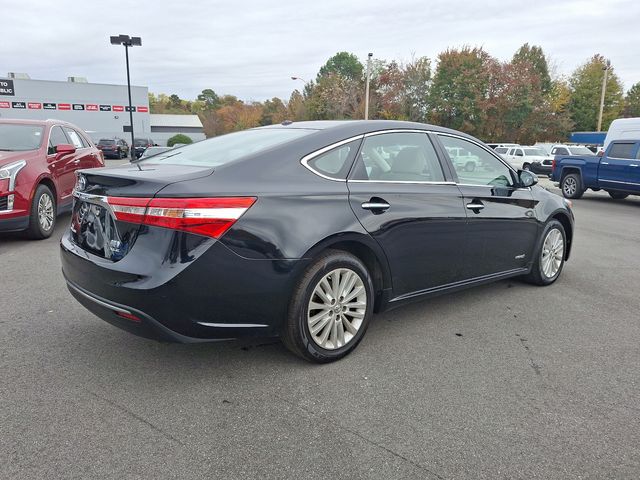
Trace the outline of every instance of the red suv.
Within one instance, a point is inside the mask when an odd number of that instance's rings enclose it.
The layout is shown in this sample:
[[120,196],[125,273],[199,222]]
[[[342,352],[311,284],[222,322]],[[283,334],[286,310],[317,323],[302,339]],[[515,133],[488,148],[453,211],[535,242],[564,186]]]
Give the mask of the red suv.
[[26,230],[30,237],[39,239],[49,237],[53,232],[58,214],[72,207],[72,193],[76,179],[75,170],[104,166],[103,155],[84,132],[76,126],[65,122],[53,120],[38,121],[34,120],[4,120],[0,121],[0,231],[19,231]]

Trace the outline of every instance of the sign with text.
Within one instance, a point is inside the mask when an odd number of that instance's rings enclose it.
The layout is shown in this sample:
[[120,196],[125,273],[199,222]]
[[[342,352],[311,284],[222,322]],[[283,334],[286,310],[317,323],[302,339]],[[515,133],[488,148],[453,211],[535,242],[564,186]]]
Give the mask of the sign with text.
[[11,107],[10,102],[6,101],[0,101],[0,108],[9,108]]
[[98,111],[98,105],[96,104],[86,104],[86,110],[89,111]]
[[84,104],[73,104],[73,110],[80,111],[85,109]]
[[120,105],[113,105],[112,108],[113,111],[116,112],[122,112],[124,111],[124,107]]
[[106,112],[110,112],[111,110],[111,105],[100,105],[99,107],[100,111]]
[[61,110],[71,110],[71,104],[65,103],[61,103],[59,104],[58,105],[58,109]]
[[136,112],[136,108],[137,107],[133,106],[132,107],[126,106],[126,108],[125,108],[127,112]]
[[138,106],[137,109],[137,111],[141,113],[145,113],[149,111],[148,107],[144,106]]
[[13,80],[0,80],[0,95],[11,96],[15,96],[14,84]]
[[12,108],[17,109],[26,109],[26,105],[25,102],[12,102]]
[[46,102],[44,103],[43,104],[43,108],[49,110],[55,110],[56,108],[56,103]]
[[42,109],[42,104],[37,102],[29,102],[28,104],[28,108],[31,109]]

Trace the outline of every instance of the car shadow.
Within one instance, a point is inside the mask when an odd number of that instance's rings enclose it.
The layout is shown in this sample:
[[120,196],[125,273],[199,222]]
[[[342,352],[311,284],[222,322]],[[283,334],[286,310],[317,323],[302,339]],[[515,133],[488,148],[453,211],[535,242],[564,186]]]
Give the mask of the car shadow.
[[47,239],[38,240],[30,239],[24,231],[20,232],[0,232],[0,248],[23,244],[27,242],[58,242],[64,233],[69,227],[71,215],[70,212],[65,212],[57,217],[56,225],[53,234]]

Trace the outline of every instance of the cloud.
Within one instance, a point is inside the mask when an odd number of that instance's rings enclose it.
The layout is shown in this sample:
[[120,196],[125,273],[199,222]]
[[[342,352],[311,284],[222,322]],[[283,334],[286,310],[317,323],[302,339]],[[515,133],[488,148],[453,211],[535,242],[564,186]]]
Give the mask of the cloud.
[[326,60],[338,51],[351,51],[364,60],[369,50],[379,59],[408,59],[413,55],[434,57],[446,48],[465,45],[482,46],[491,54],[506,61],[523,42],[540,45],[556,65],[559,74],[568,74],[595,53],[600,53],[611,60],[626,89],[640,80],[640,57],[633,49],[640,39],[636,23],[640,15],[640,3],[632,0],[606,1],[573,1],[539,0],[535,2],[514,1],[408,0],[344,0],[263,2],[258,0],[169,2],[165,0],[129,2],[64,1],[15,2],[3,12],[3,65],[11,71],[26,72],[33,78],[65,80],[68,75],[79,75],[99,83],[125,83],[123,48],[109,45],[108,36],[123,33],[143,37],[143,47],[131,50],[132,83],[147,86],[154,93],[176,93],[184,98],[194,98],[203,88],[212,88],[220,94],[229,93],[245,99],[263,100],[275,96],[288,98],[292,90],[300,85],[289,78],[294,75],[311,80]]

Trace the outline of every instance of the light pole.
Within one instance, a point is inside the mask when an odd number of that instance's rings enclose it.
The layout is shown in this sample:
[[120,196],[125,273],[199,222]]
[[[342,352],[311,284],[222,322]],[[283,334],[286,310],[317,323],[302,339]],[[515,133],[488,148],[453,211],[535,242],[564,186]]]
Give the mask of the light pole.
[[369,53],[367,60],[366,81],[365,104],[365,114],[364,116],[365,120],[368,120],[369,104],[369,94],[371,70],[371,59],[374,53]]
[[135,158],[134,130],[133,117],[133,112],[131,96],[131,92],[130,75],[129,64],[128,47],[141,46],[141,37],[132,37],[121,34],[117,36],[110,36],[110,43],[113,45],[124,45],[125,50],[127,77],[128,99],[128,107],[130,119],[131,135],[130,155],[132,162]]
[[598,119],[597,130],[599,133],[601,130],[603,113],[605,96],[607,80],[608,80],[608,73],[611,68],[611,64],[610,60],[607,60],[605,66],[602,67],[604,71],[603,82],[602,84],[601,95],[599,113]]
[[307,83],[303,78],[295,76],[291,76],[291,79],[295,81],[295,80],[299,80],[303,82],[306,86],[306,82]]

